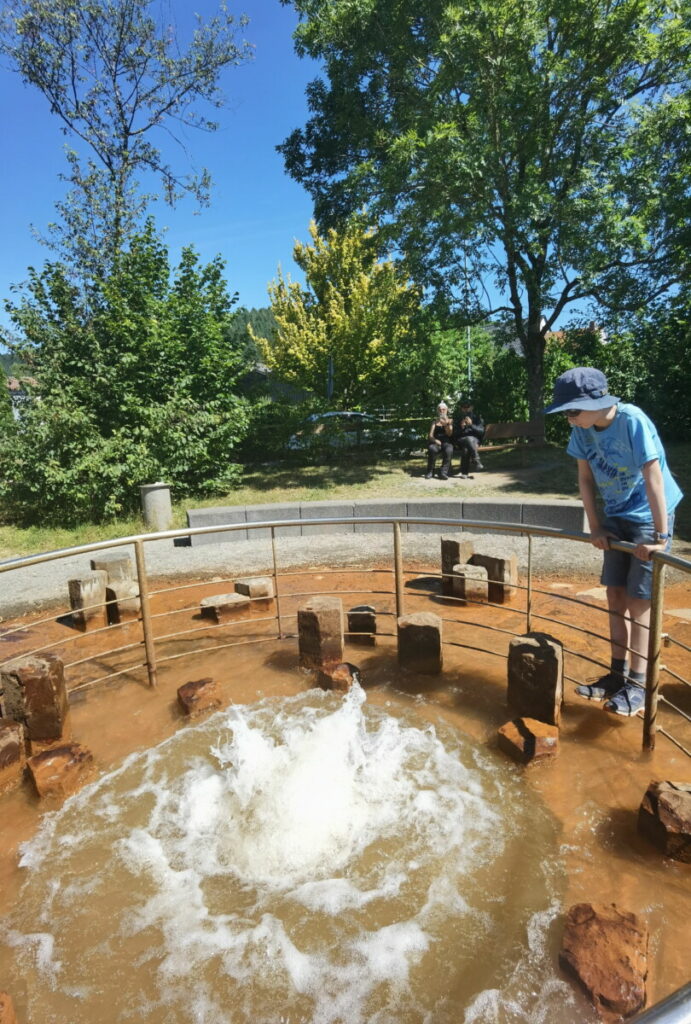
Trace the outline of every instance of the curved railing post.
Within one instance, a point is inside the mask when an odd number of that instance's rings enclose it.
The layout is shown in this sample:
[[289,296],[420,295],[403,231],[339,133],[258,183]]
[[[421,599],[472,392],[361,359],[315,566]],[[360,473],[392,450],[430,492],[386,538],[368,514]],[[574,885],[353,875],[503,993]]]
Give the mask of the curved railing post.
[[398,521],[393,522],[394,560],[395,594],[396,608],[396,619],[400,618],[404,614],[403,607],[404,602],[403,585],[403,577],[400,524]]
[[643,737],[643,749],[653,751],[655,744],[661,651],[662,645],[662,624],[664,593],[665,564],[654,556],[653,567],[652,592],[647,661]]
[[276,614],[278,639],[283,639],[283,634],[281,624],[281,618],[280,603],[278,581],[278,576],[277,559],[275,537],[275,527],[271,526],[271,533],[272,561],[273,574],[274,596],[276,607]]
[[138,539],[134,543],[142,621],[146,660],[149,683],[151,687],[155,688],[157,684],[155,650],[149,600],[147,573],[142,540]]

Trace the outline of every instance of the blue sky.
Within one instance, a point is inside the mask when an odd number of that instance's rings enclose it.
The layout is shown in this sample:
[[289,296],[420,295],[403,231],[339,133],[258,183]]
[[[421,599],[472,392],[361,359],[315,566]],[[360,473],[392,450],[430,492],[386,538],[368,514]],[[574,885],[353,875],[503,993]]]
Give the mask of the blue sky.
[[[215,115],[222,125],[215,134],[188,131],[185,140],[189,155],[171,148],[170,156],[177,170],[186,171],[207,166],[214,181],[211,206],[198,213],[192,199],[183,200],[173,211],[161,201],[152,207],[158,225],[167,227],[166,239],[175,260],[182,245],[193,244],[206,261],[219,253],[227,260],[227,278],[231,291],[238,290],[242,306],[267,306],[267,283],[276,276],[278,263],[295,278],[301,277],[291,258],[295,237],[305,241],[313,204],[307,193],[284,173],[282,158],[274,147],[306,120],[305,85],[318,74],[315,63],[298,59],[293,50],[292,33],[297,21],[295,11],[276,0],[230,0],[229,7],[234,14],[246,13],[251,20],[242,35],[256,47],[253,62],[227,71],[222,82],[229,106]],[[0,72],[0,113],[4,130],[4,158],[0,163],[0,186],[3,244],[0,248],[0,301],[9,297],[11,285],[25,281],[27,266],[40,266],[51,253],[32,237],[31,225],[42,231],[55,216],[54,203],[66,190],[58,175],[67,168],[63,150],[66,141],[39,90],[23,85],[18,75],[4,68]],[[193,26],[193,11],[209,18],[218,7],[212,0],[190,3],[183,0],[171,0],[182,39]],[[7,325],[8,317],[2,310],[0,321]]]

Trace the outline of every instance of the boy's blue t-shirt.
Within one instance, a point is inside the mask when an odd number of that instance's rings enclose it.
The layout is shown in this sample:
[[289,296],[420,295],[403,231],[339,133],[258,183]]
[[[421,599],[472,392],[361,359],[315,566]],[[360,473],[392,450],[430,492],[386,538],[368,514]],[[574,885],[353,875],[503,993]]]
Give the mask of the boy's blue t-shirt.
[[642,410],[632,404],[618,403],[616,417],[606,429],[599,431],[594,428],[573,427],[567,450],[568,454],[588,461],[602,498],[607,516],[618,516],[637,521],[649,521],[652,517],[641,468],[647,463],[655,459],[659,461],[663,479],[667,509],[670,513],[683,497],[682,493],[669,471],[664,450],[655,426]]

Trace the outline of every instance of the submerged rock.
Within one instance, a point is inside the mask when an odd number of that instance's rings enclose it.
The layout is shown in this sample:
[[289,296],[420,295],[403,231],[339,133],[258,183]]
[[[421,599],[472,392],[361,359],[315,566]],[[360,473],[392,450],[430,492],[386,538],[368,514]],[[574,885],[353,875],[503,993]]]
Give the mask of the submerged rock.
[[517,761],[524,764],[554,756],[558,752],[559,734],[559,729],[555,726],[527,717],[513,719],[498,730],[498,745],[501,750]]
[[652,781],[648,787],[639,809],[638,822],[638,830],[667,856],[685,863],[691,863],[691,782]]
[[647,928],[635,914],[619,910],[616,905],[598,906],[588,903],[573,905],[568,911],[559,959],[560,965],[577,979],[588,995],[602,1020],[614,1024],[630,1017],[645,1005],[646,993],[648,934]]

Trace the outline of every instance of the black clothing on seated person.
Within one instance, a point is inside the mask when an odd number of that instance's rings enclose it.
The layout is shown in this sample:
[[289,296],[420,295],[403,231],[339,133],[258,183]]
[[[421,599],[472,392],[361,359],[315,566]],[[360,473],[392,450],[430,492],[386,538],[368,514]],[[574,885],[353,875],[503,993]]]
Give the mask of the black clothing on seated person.
[[[484,424],[481,416],[470,409],[461,412],[460,420],[454,433],[454,442],[460,452],[461,460],[460,473],[467,476],[470,469],[481,469],[482,465],[479,458],[478,449],[485,432]],[[465,419],[470,419],[471,423],[464,423]]]

